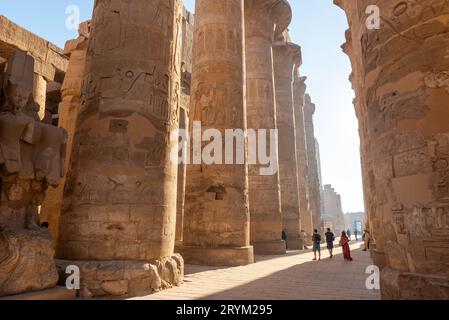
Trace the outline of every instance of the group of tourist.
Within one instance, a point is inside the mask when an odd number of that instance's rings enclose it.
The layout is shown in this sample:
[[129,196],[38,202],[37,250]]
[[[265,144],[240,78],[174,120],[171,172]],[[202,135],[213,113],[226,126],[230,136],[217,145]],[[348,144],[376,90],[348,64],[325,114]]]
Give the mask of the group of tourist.
[[[350,253],[349,241],[350,241],[345,231],[342,232],[339,243],[343,250],[343,256],[345,260],[349,261],[353,260]],[[318,260],[321,260],[321,245],[322,239],[316,228],[312,237],[314,257],[313,260],[317,260],[317,253],[318,255]],[[335,237],[334,233],[332,233],[330,228],[327,228],[327,232],[325,234],[325,238],[328,250],[331,258],[333,258],[333,252]]]
[[[353,261],[351,255],[349,243],[350,241],[350,230],[346,231],[342,231],[340,239],[339,244],[342,248],[344,260],[349,261]],[[317,229],[315,229],[312,236],[312,240],[314,256],[313,260],[316,261],[318,256],[318,260],[321,260],[321,246],[322,238]],[[331,259],[333,258],[333,253],[335,238],[334,234],[329,227],[325,234],[325,238],[328,251]],[[367,251],[370,246],[370,242],[371,238],[368,230],[365,230],[363,234],[362,239],[364,242],[364,247],[363,251]],[[284,229],[282,232],[282,240],[286,241],[287,251],[288,249],[287,234]],[[357,236],[357,232],[355,232],[356,240],[358,240]],[[303,233],[303,237],[305,240],[305,236]],[[304,248],[307,249],[307,247]]]
[[[342,248],[344,260],[349,261],[353,261],[351,255],[349,243],[350,241],[350,230],[348,232],[342,231],[340,239],[339,244]],[[313,260],[317,260],[317,253],[318,255],[318,260],[321,260],[321,245],[322,239],[316,228],[312,237],[314,257]],[[332,233],[330,228],[327,228],[327,232],[325,234],[325,238],[328,251],[331,259],[333,258],[333,253],[335,237],[334,233]],[[370,244],[370,234],[368,230],[365,230],[362,238],[364,242],[364,247],[363,251],[368,251]],[[355,233],[357,241],[357,233]]]

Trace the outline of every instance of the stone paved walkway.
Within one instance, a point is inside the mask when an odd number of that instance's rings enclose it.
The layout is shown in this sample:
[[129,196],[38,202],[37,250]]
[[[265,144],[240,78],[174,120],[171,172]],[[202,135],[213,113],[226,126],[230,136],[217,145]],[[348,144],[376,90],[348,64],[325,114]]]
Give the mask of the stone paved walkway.
[[154,300],[191,300],[202,299],[213,300],[217,299],[230,300],[271,300],[330,299],[379,299],[379,291],[366,290],[365,281],[368,275],[364,274],[366,267],[372,263],[368,253],[361,250],[361,243],[352,242],[351,249],[354,262],[344,262],[340,248],[336,248],[333,259],[329,259],[328,250],[322,249],[323,259],[319,261],[312,261],[313,253],[309,251],[290,251],[286,256],[257,256],[255,264],[240,267],[226,268],[220,268],[186,265],[185,283],[180,286],[151,295],[133,299]]

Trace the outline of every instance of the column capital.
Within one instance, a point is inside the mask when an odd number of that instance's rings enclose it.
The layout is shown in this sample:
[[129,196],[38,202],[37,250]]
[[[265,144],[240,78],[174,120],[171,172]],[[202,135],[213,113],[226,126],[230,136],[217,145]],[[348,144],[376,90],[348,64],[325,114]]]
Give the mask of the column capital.
[[[268,37],[272,41],[281,35],[285,31],[292,21],[292,10],[290,4],[285,0],[245,0],[246,37],[247,36],[259,35],[263,37]],[[255,30],[250,31],[249,26],[254,26]],[[265,28],[259,26],[263,23]]]
[[273,44],[274,61],[275,71],[276,76],[282,78],[287,78],[293,79],[293,70],[295,66],[298,67],[302,64],[302,60],[301,47],[298,45],[293,43],[281,41],[278,41]]
[[305,94],[307,87],[306,83],[307,77],[303,76],[303,77],[300,76],[299,71],[300,70],[296,70],[294,73],[294,81],[293,85],[294,85],[294,93],[302,97],[306,95]]
[[290,24],[292,20],[292,9],[288,1],[286,0],[277,0],[275,4],[273,5],[271,10],[276,26],[275,33],[275,37],[276,37],[284,32]]

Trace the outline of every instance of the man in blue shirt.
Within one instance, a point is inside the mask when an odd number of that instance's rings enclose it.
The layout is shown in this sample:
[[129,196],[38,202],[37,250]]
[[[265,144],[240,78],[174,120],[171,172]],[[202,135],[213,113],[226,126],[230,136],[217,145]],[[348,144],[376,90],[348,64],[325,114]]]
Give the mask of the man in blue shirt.
[[325,234],[327,246],[328,251],[329,249],[330,258],[333,258],[333,243],[335,239],[334,234],[332,233],[330,228],[327,228],[327,232]]
[[317,260],[317,251],[319,255],[319,260],[321,260],[321,253],[320,249],[321,243],[321,237],[318,233],[318,231],[316,228],[312,237],[313,246],[314,258],[313,260]]

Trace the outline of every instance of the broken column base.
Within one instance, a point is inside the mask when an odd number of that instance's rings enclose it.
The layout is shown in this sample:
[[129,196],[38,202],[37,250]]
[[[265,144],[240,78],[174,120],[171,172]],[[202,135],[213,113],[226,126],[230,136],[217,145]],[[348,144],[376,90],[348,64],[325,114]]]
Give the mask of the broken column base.
[[387,300],[397,299],[408,300],[449,300],[449,276],[439,276],[406,272],[403,272],[386,267],[382,269],[380,278],[381,280],[381,293],[382,299]]
[[178,247],[187,264],[211,266],[240,266],[254,263],[254,251],[253,246],[241,247],[221,247],[219,248],[184,246]]
[[270,241],[266,241],[254,242],[252,244],[254,248],[254,254],[259,255],[282,255],[286,253],[286,245],[285,241],[281,240],[274,240]]
[[23,293],[48,289],[56,286],[58,279],[58,275],[54,261],[54,250],[51,236],[48,231],[40,230],[12,230],[5,227],[0,227],[0,296],[14,295]]
[[180,254],[176,254],[171,257],[150,261],[132,261],[128,260],[98,261],[82,261],[56,260],[56,264],[59,272],[60,278],[59,285],[65,285],[66,280],[71,274],[66,274],[67,267],[71,265],[79,266],[80,272],[80,287],[78,295],[82,298],[105,297],[132,297],[142,295],[147,295],[162,290],[181,285],[184,277],[184,261]]
[[297,238],[295,239],[289,239],[287,240],[287,244],[288,250],[303,250],[304,248],[304,240],[301,238]]

